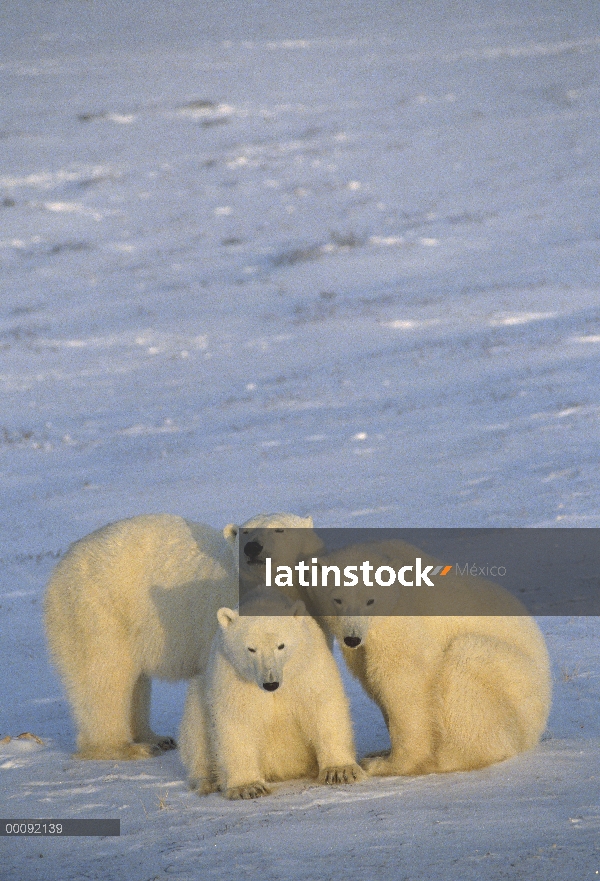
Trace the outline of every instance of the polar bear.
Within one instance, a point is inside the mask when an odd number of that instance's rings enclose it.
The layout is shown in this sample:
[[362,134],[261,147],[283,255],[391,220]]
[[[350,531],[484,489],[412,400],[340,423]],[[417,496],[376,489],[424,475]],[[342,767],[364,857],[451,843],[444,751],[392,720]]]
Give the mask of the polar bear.
[[[296,572],[292,572],[289,578],[273,576],[271,585],[266,583],[266,560],[270,560],[270,573],[277,573],[278,567],[282,565],[290,569],[299,561],[315,559],[324,549],[324,543],[314,530],[312,517],[303,517],[287,514],[263,514],[253,517],[240,527],[230,527],[237,531],[235,553],[238,563],[240,600],[257,589],[272,587],[292,600],[302,600],[309,614],[313,614],[312,601],[306,588]],[[326,636],[329,649],[333,649],[333,638],[322,622],[318,622]]]
[[351,783],[367,776],[356,762],[349,708],[338,668],[322,631],[300,601],[293,602],[274,591],[259,590],[245,599],[238,611],[223,607],[217,613],[219,629],[214,639],[207,673],[190,682],[179,739],[181,756],[190,778],[190,784],[200,795],[220,789],[230,799],[246,799],[260,797],[271,792],[267,782],[317,776],[320,783]]
[[[265,564],[267,557],[271,562],[272,571],[276,572],[279,564],[293,565],[301,559],[311,558],[323,551],[323,543],[314,530],[312,517],[305,518],[288,514],[263,515],[254,516],[240,527],[231,527],[238,531],[235,547],[239,566],[240,586],[242,593],[265,587],[266,568]],[[300,599],[307,604],[308,598],[297,577],[289,584],[277,584],[277,590],[293,600]]]
[[[338,640],[349,669],[381,709],[389,731],[391,748],[388,754],[368,757],[360,763],[372,775],[406,775],[476,769],[507,759],[536,745],[545,727],[551,701],[551,680],[547,650],[540,630],[521,604],[502,588],[484,580],[455,574],[444,577],[443,586],[409,592],[409,603],[398,600],[394,614],[369,615],[378,604],[378,589],[363,586],[310,589],[318,612]],[[396,569],[419,556],[423,566],[438,566],[439,562],[404,542],[386,542],[353,547],[352,559],[368,560],[376,567],[393,563]],[[469,613],[462,615],[442,614],[449,597],[458,598]],[[343,566],[349,557],[346,549],[321,558],[324,564]]]
[[238,591],[233,550],[234,537],[206,525],[191,522],[177,516],[162,514],[138,516],[109,524],[74,543],[56,567],[50,579],[45,598],[45,623],[51,654],[63,678],[78,729],[76,757],[92,759],[143,759],[175,746],[173,739],[152,733],[149,719],[151,676],[173,680],[191,677],[206,665],[214,631],[213,620],[218,608],[235,597]]
[[[154,734],[149,724],[151,677],[173,680],[192,677],[205,668],[217,624],[216,613],[219,607],[236,605],[239,596],[236,549],[237,526],[229,525],[222,531],[169,514],[137,516],[107,525],[72,545],[51,575],[45,598],[45,623],[51,654],[64,680],[77,728],[77,757],[93,759],[133,759],[150,757],[175,746],[173,738]],[[296,522],[295,515],[272,515],[274,523]],[[269,515],[260,515],[268,526]]]

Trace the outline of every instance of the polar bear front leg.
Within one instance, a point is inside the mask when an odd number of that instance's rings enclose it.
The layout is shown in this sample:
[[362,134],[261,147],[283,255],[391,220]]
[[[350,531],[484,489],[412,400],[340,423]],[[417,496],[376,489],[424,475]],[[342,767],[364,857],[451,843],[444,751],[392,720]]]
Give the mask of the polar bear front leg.
[[434,726],[432,702],[428,677],[418,670],[405,668],[399,670],[387,680],[384,686],[378,689],[378,702],[385,718],[390,737],[391,747],[389,753],[365,758],[360,763],[363,769],[371,776],[395,776],[414,775],[430,773],[435,770],[434,751]]
[[314,743],[319,772],[317,781],[322,784],[349,784],[365,779],[366,775],[356,761],[351,720],[348,705],[341,680],[337,681],[339,675],[336,668],[332,668],[329,678],[330,689],[326,697],[316,698],[313,703],[315,715],[304,720],[303,728],[308,741]]
[[204,688],[202,677],[191,679],[186,697],[183,716],[179,736],[179,748],[182,761],[188,773],[188,783],[191,789],[200,795],[205,795],[215,791],[219,788],[214,765],[214,759],[210,742],[208,720],[205,703]]
[[162,750],[168,750],[175,749],[177,745],[173,737],[154,734],[150,726],[151,678],[142,672],[138,678],[133,689],[131,708],[131,727],[134,743],[141,743],[154,744]]
[[236,714],[230,715],[226,714],[215,720],[215,738],[217,755],[219,788],[224,791],[225,797],[229,799],[252,799],[267,795],[272,791],[264,779],[260,761],[261,747],[264,742],[264,731],[259,719],[254,718],[250,721],[242,720]]

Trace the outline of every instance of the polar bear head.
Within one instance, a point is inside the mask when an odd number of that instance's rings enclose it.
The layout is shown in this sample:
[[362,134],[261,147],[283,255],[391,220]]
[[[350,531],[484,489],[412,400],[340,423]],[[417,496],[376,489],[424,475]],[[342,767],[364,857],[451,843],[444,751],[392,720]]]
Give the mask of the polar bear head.
[[300,560],[320,553],[324,545],[313,529],[313,520],[311,516],[304,518],[290,513],[259,514],[238,527],[232,524],[224,528],[224,535],[229,541],[234,534],[235,539],[240,578],[249,584],[265,585],[265,562],[267,558],[271,559],[274,572],[279,565],[293,565]]
[[306,589],[314,614],[324,619],[328,628],[336,637],[341,645],[350,648],[358,648],[365,641],[373,616],[392,614],[398,602],[398,591],[388,586],[375,585],[367,586],[363,583],[342,585],[340,580],[340,586],[334,584],[317,587],[311,586]]
[[223,607],[217,613],[219,628],[220,650],[241,678],[255,683],[264,691],[273,692],[282,686],[284,679],[284,669],[286,665],[306,640],[305,607],[302,601],[291,602],[286,598],[274,591],[259,592],[244,601],[239,611]]
[[364,643],[377,599],[375,591],[362,585],[358,587],[308,587],[307,591],[313,613],[325,621],[327,627],[340,643],[348,648],[356,648]]
[[343,647],[357,648],[364,643],[371,624],[376,616],[390,616],[398,613],[402,595],[397,579],[396,547],[382,541],[350,544],[319,557],[320,576],[318,585],[313,579],[306,591],[306,598],[312,613],[325,621],[326,626],[336,637]]

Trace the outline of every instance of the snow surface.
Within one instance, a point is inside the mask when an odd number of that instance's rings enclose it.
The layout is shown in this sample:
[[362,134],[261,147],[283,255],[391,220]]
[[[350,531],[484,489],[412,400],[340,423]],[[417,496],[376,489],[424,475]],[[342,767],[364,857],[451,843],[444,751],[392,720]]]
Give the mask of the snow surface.
[[[1,813],[5,817],[121,817],[121,838],[1,839],[1,879],[227,878],[245,875],[267,879],[594,879],[600,872],[598,619],[544,619],[556,683],[548,734],[537,751],[477,773],[368,781],[355,787],[324,788],[306,781],[280,785],[272,797],[241,805],[188,792],[177,753],[138,763],[78,763],[71,759],[74,731],[60,683],[48,663],[41,620],[41,598],[51,567],[70,542],[108,521],[149,511],[169,511],[219,526],[267,510],[312,514],[319,526],[600,526],[598,443],[600,321],[598,204],[600,7],[595,0],[474,0],[468,3],[361,0],[195,3],[190,0],[18,0],[0,5],[0,430],[1,628],[0,740]],[[359,753],[386,746],[388,734],[378,711],[349,680]],[[185,685],[157,685],[153,707],[156,730],[176,735]],[[44,742],[15,738],[27,730]]]

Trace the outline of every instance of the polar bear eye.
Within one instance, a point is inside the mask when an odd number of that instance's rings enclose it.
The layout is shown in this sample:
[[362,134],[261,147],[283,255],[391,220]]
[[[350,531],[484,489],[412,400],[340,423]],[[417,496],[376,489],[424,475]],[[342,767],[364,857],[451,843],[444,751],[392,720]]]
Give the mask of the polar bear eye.
[[339,598],[333,598],[333,602],[341,606],[342,604],[342,600]]
[[278,646],[278,650],[283,650],[285,648],[285,644],[282,644]]
[[374,599],[369,599],[366,603],[367,606],[370,606],[374,604]]
[[283,533],[284,531],[284,529],[275,529],[274,531],[277,533]]
[[256,653],[257,650],[254,648],[248,647],[248,651],[252,653]]

